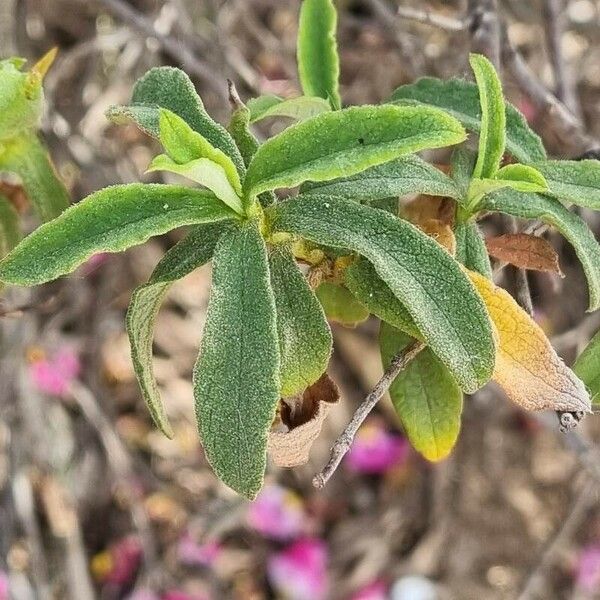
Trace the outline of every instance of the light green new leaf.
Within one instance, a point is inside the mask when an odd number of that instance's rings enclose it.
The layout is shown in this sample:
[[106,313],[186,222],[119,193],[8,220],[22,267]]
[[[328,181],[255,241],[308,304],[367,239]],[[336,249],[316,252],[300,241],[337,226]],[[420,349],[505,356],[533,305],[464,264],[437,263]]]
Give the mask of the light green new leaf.
[[19,222],[19,216],[9,200],[0,194],[0,258],[4,256],[14,248],[18,243],[21,236]]
[[505,105],[501,83],[493,65],[485,56],[471,53],[469,61],[475,75],[478,88],[481,113],[481,126],[479,138],[479,148],[477,161],[473,175],[474,178],[491,178],[496,174],[504,153],[506,142],[506,122]]
[[213,260],[213,283],[200,354],[194,369],[194,392],[199,430],[207,459],[220,479],[240,494],[253,499],[261,488],[265,471],[268,434],[274,419],[279,398],[279,372],[280,368],[275,299],[270,284],[267,251],[257,226],[250,223],[222,236],[217,245]]
[[495,176],[495,180],[504,181],[513,189],[523,192],[535,192],[542,193],[548,191],[548,185],[546,180],[540,171],[530,166],[519,164],[509,164],[498,170]]
[[[446,457],[455,445],[460,429],[460,421],[463,403],[463,394],[447,369],[431,351],[427,348],[420,352],[396,378],[390,388],[389,392],[396,412],[413,447],[430,461],[439,461]],[[394,356],[410,343],[411,338],[383,322],[380,331],[380,344],[383,364],[386,369]]]
[[592,405],[600,403],[600,331],[592,339],[577,359],[573,366],[573,370],[578,377],[584,382],[590,393]]
[[323,309],[325,314],[329,320],[338,323],[347,327],[354,327],[360,323],[364,322],[369,316],[369,310],[347,289],[343,286],[330,282],[323,282],[317,288],[315,293]]
[[589,291],[589,310],[593,311],[600,307],[600,246],[587,225],[582,219],[565,208],[558,200],[539,194],[525,194],[506,188],[485,197],[480,206],[481,210],[496,211],[527,219],[539,219],[555,227],[572,245],[583,267],[587,279]]
[[51,161],[47,150],[35,133],[31,133],[3,143],[0,147],[0,171],[8,171],[18,175],[28,198],[42,221],[47,221],[56,217],[69,206],[69,195],[64,185],[60,180]]
[[247,101],[250,112],[250,122],[255,123],[267,118],[278,117],[285,117],[293,119],[297,121],[303,121],[309,119],[325,112],[331,111],[331,106],[327,100],[317,97],[300,96],[295,98],[285,99],[272,95],[268,95]]
[[370,312],[380,319],[416,338],[422,340],[422,336],[405,306],[397,298],[386,283],[382,280],[373,266],[366,259],[361,257],[346,269],[344,275],[345,284],[354,295]]
[[302,193],[315,193],[335,196],[366,203],[374,202],[391,197],[397,197],[412,194],[424,194],[456,198],[460,197],[460,192],[452,180],[441,171],[415,155],[409,155],[387,163],[373,167],[353,176],[324,182],[303,184]]
[[490,379],[495,364],[495,342],[489,317],[482,300],[456,261],[436,242],[411,224],[383,211],[353,202],[331,197],[310,194],[293,198],[269,210],[274,230],[294,233],[314,242],[334,247],[350,249],[362,255],[372,263],[377,272],[407,309],[426,342],[448,367],[463,389],[472,392],[478,389]]
[[289,249],[281,246],[276,246],[269,252],[269,261],[271,284],[275,298],[280,357],[280,396],[289,397],[302,392],[319,379],[326,369],[332,349],[332,336],[322,308],[298,267]]
[[368,168],[423,149],[440,147],[461,142],[465,137],[465,133],[458,121],[438,110],[424,107],[402,107],[386,105],[354,107],[320,115],[308,121],[292,126],[266,142],[260,147],[250,165],[244,184],[244,191],[249,198],[265,191],[296,186],[305,181],[325,181],[356,174]]
[[[443,81],[439,79],[426,77],[420,79],[415,83],[399,87],[392,95],[392,101],[402,104],[413,104],[434,106],[445,110],[456,118],[468,129],[477,133],[481,132],[481,114],[478,89],[474,83],[459,79],[454,79]],[[526,164],[535,163],[546,159],[546,152],[540,137],[530,129],[523,115],[511,103],[506,103],[506,150],[519,161]]]
[[544,176],[548,184],[550,194],[566,202],[600,211],[600,160],[565,161],[548,161],[534,165]]
[[456,242],[456,259],[467,268],[477,272],[489,279],[492,279],[492,271],[489,256],[483,239],[476,223],[472,222],[458,223],[454,231]]
[[341,109],[341,100],[339,92],[339,58],[336,41],[337,13],[332,0],[303,0],[300,12],[297,48],[297,58],[300,82],[305,96],[315,96],[328,100],[334,110]]
[[182,278],[209,261],[219,238],[222,234],[226,225],[222,223],[212,223],[197,226],[182,240],[166,253],[156,267],[147,283],[137,288],[133,293],[127,314],[127,329],[131,348],[132,362],[141,391],[155,425],[170,439],[173,434],[160,395],[153,371],[152,354],[154,323],[163,300],[173,282]]
[[159,108],[168,109],[183,119],[189,126],[208,140],[214,147],[219,149],[232,159],[241,176],[245,171],[243,161],[237,146],[226,129],[214,121],[207,112],[190,79],[183,71],[172,67],[158,67],[150,70],[136,82],[133,92],[131,105],[122,107],[112,107],[107,113],[108,118],[114,121],[132,120],[141,129],[153,137],[159,139]]
[[33,285],[45,282],[71,272],[94,254],[101,252],[118,252],[142,243],[153,236],[160,235],[179,226],[221,221],[233,218],[235,214],[210,192],[180,186],[160,185],[129,184],[110,187],[101,190],[72,206],[51,222],[42,225],[20,243],[0,264],[0,280],[17,285]]
[[210,190],[222,201],[239,214],[243,212],[241,200],[232,186],[227,174],[221,165],[216,163],[209,159],[205,158],[201,158],[182,164],[175,162],[168,156],[163,154],[155,157],[149,166],[146,172],[161,171],[167,171],[180,175],[207,187]]

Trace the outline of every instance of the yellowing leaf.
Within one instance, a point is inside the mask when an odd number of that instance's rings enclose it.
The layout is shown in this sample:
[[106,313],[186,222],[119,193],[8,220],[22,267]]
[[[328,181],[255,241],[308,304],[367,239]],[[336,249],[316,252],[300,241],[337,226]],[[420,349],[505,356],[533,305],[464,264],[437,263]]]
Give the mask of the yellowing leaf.
[[508,293],[480,274],[468,272],[470,278],[484,300],[497,333],[499,342],[494,373],[492,379],[500,385],[511,400],[526,410],[552,410],[573,412],[578,411],[591,412],[591,404],[589,396],[582,381],[567,367],[556,353],[542,330]]

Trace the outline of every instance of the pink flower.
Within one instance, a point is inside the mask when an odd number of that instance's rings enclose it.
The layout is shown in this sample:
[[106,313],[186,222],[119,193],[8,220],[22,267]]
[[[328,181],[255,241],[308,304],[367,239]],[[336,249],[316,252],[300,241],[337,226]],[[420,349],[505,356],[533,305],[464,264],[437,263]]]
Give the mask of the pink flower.
[[305,538],[297,541],[287,548],[269,558],[267,566],[267,572],[270,583],[280,595],[289,600],[322,600],[326,598],[327,590],[327,574],[326,570],[327,552],[325,545],[321,540],[310,538]]
[[399,435],[389,432],[383,425],[380,420],[372,418],[359,429],[351,449],[347,456],[346,461],[349,469],[355,472],[372,474],[385,472],[393,467],[403,463],[407,460],[410,450],[408,441]]
[[205,595],[196,595],[198,594],[190,595],[185,592],[177,590],[173,590],[166,592],[161,596],[161,600],[209,600]]
[[288,540],[296,538],[301,534],[305,518],[304,506],[300,497],[291,490],[277,485],[269,485],[262,490],[256,500],[249,507],[247,517],[249,525],[263,536],[277,540]]
[[388,596],[387,591],[387,587],[385,583],[381,581],[374,581],[356,592],[351,598],[351,600],[387,600]]
[[66,347],[62,347],[51,358],[45,357],[33,361],[30,367],[30,374],[34,384],[40,391],[46,394],[60,397],[65,395],[68,391],[70,383],[79,375],[81,369],[79,358],[73,350]]
[[89,275],[99,268],[107,260],[110,255],[109,253],[97,253],[92,256],[81,266],[84,276]]
[[96,555],[92,560],[91,569],[96,579],[102,583],[122,586],[131,582],[134,578],[140,565],[142,557],[142,548],[139,540],[133,537],[127,537],[114,544],[107,550]]
[[600,543],[594,543],[586,546],[581,550],[578,558],[576,576],[576,584],[578,588],[588,593],[600,590]]
[[180,561],[184,564],[190,566],[211,566],[214,562],[220,553],[221,549],[220,545],[215,541],[210,541],[204,544],[198,544],[190,535],[186,534],[180,539],[177,552]]
[[0,570],[0,600],[9,600],[9,582],[8,577],[6,573]]

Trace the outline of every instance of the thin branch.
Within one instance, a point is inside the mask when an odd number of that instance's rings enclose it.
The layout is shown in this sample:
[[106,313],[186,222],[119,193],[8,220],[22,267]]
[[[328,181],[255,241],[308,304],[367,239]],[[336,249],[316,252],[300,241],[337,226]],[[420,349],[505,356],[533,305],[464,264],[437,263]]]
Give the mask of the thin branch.
[[468,20],[466,20],[450,17],[433,12],[415,9],[411,7],[405,7],[399,6],[397,9],[397,15],[406,20],[422,24],[426,24],[450,32],[457,32],[464,31],[468,24]]
[[329,461],[322,471],[313,478],[313,486],[319,489],[323,488],[337,469],[341,461],[352,445],[355,436],[359,428],[378,402],[388,390],[399,373],[403,371],[408,365],[426,346],[421,342],[415,341],[395,356],[390,365],[373,389],[366,397],[356,410],[349,424],[336,440],[332,448]]

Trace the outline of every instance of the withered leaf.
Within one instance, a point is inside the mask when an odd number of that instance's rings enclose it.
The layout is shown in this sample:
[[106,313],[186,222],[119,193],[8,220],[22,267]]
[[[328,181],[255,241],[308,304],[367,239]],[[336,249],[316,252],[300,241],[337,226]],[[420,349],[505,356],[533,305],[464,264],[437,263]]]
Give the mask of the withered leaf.
[[402,207],[402,216],[409,221],[418,226],[422,223],[428,220],[433,219],[441,221],[446,224],[452,225],[454,221],[455,204],[454,201],[448,198],[425,195],[420,195]]

